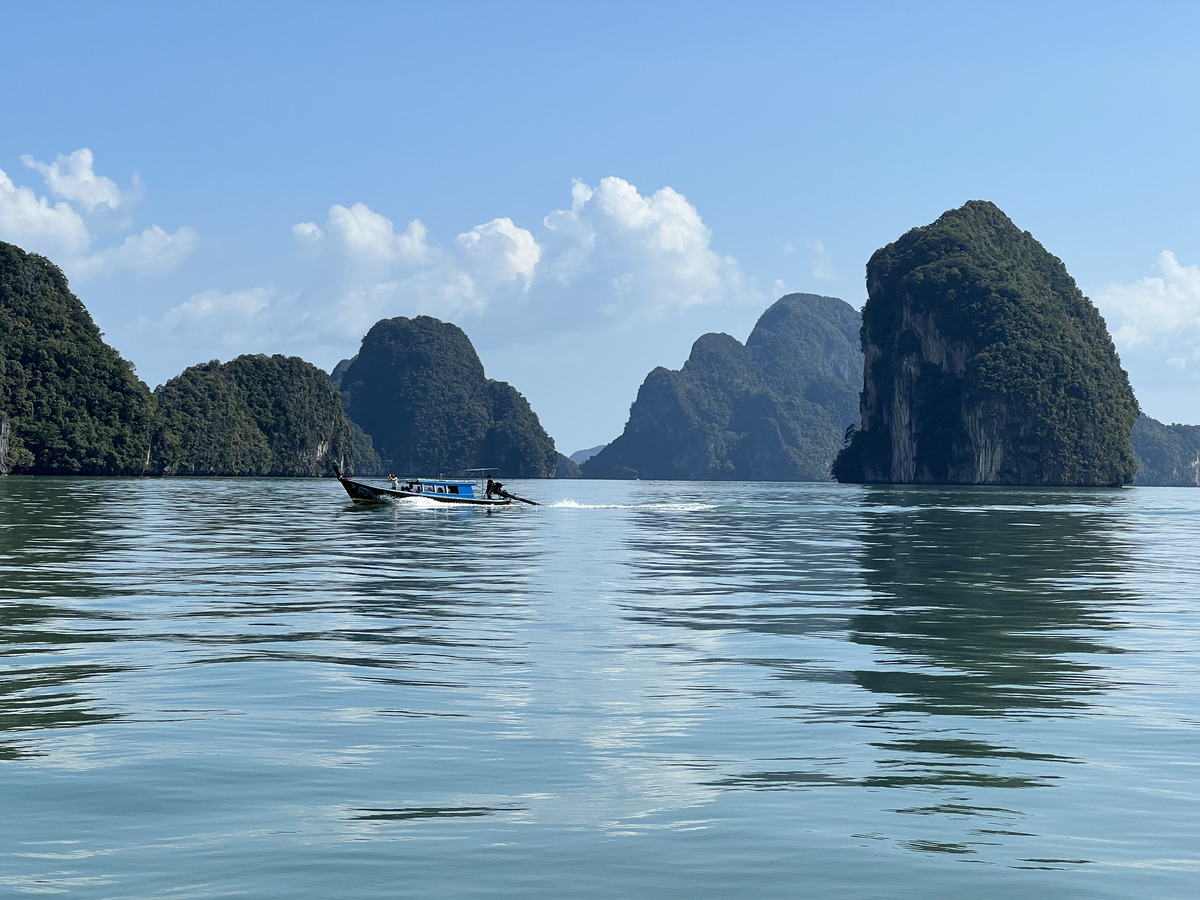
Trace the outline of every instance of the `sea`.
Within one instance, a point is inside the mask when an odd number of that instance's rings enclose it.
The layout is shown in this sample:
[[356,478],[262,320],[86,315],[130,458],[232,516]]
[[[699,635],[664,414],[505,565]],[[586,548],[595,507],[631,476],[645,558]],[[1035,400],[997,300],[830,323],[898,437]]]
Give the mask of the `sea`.
[[106,898],[874,898],[1197,898],[1200,888],[1200,490],[841,486],[836,484],[547,480],[507,485],[540,505],[458,509],[420,500],[356,508],[333,479],[123,479],[0,477],[0,896],[51,895]]

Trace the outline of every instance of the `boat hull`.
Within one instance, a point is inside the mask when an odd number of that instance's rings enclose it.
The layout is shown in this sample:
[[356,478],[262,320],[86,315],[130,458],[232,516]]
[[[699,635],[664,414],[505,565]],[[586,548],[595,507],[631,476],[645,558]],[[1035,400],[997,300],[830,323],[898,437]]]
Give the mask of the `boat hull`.
[[491,499],[456,494],[421,491],[410,491],[367,484],[341,475],[338,480],[354,503],[383,503],[409,499],[422,498],[441,503],[456,505],[489,506],[488,507],[511,505],[512,500],[503,498]]

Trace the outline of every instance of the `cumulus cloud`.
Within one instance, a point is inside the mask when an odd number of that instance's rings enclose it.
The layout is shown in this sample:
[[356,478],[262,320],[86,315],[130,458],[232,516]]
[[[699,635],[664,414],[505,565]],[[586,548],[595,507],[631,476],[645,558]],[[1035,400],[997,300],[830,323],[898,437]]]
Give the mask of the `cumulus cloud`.
[[31,188],[16,185],[4,171],[0,168],[0,238],[31,249],[54,253],[76,254],[88,246],[91,239],[82,217],[70,204],[61,201],[52,205],[46,197],[38,197]]
[[305,243],[315,243],[323,239],[324,235],[323,231],[313,222],[297,223],[292,228],[292,234],[296,239]]
[[271,284],[248,289],[225,292],[217,290],[206,290],[192,295],[189,299],[167,311],[158,322],[152,324],[144,321],[143,328],[175,336],[186,336],[190,341],[206,340],[227,347],[239,348],[237,352],[248,352],[247,342],[257,345],[255,338],[269,327],[272,314],[271,303],[276,297],[276,290]]
[[185,226],[172,233],[168,233],[155,224],[138,234],[127,237],[120,246],[100,251],[77,262],[72,273],[84,278],[102,273],[112,274],[119,270],[125,270],[140,275],[155,275],[162,274],[174,268],[199,245],[199,235],[195,230]]
[[41,174],[47,186],[55,196],[76,204],[90,213],[98,206],[105,205],[114,211],[122,205],[122,195],[115,182],[94,172],[94,157],[91,149],[83,148],[68,155],[59,154],[53,163],[43,163],[26,154],[21,157],[23,163]]
[[[59,154],[53,163],[45,163],[25,154],[21,162],[40,174],[55,203],[26,186],[17,186],[8,174],[0,169],[0,238],[51,258],[73,278],[92,278],[124,271],[142,275],[161,274],[175,267],[199,245],[199,237],[195,230],[184,226],[171,234],[154,224],[137,234],[128,235],[116,246],[97,246],[97,233],[112,235],[115,227],[118,241],[129,226],[128,211],[141,196],[142,184],[135,177],[131,191],[122,191],[113,180],[95,172],[93,152],[85,147],[67,155]],[[114,226],[113,211],[122,211],[123,224]]]
[[445,244],[432,241],[424,224],[415,218],[399,233],[391,219],[362,203],[331,206],[323,226],[305,221],[291,227],[295,241],[317,260],[313,294],[334,299],[339,320],[358,328],[373,324],[372,316],[428,314],[449,318],[503,315],[517,311],[538,321],[540,327],[579,328],[602,322],[624,326],[699,307],[762,297],[743,277],[736,260],[713,251],[710,230],[684,196],[668,186],[646,196],[624,179],[608,176],[594,188],[578,180],[571,185],[571,207],[548,212],[536,233],[503,216],[472,227]]
[[336,243],[339,250],[350,259],[363,262],[389,264],[417,264],[427,261],[429,254],[426,238],[426,228],[420,220],[414,219],[402,233],[396,233],[392,220],[370,209],[366,204],[359,202],[349,207],[334,205],[329,209],[325,231],[312,222],[300,223],[292,227],[293,236],[302,242],[315,243],[328,239]]
[[695,208],[678,192],[667,186],[647,197],[633,185],[617,177],[606,177],[594,189],[578,180],[573,186],[571,209],[554,211],[545,217],[538,241],[546,247],[545,266],[548,280],[578,291],[583,301],[606,315],[630,322],[660,318],[670,312],[736,300],[755,293],[745,280],[735,259],[718,254],[711,247],[711,233]]
[[541,250],[532,233],[515,225],[509,217],[495,219],[458,236],[456,242],[477,283],[496,285],[518,281],[528,288],[541,255]]
[[1172,251],[1162,251],[1158,261],[1159,275],[1148,277],[1128,285],[1112,284],[1097,294],[1096,303],[1106,314],[1117,345],[1131,348],[1149,345],[1164,349],[1187,350],[1187,355],[1194,355],[1200,347],[1200,265],[1182,266]]

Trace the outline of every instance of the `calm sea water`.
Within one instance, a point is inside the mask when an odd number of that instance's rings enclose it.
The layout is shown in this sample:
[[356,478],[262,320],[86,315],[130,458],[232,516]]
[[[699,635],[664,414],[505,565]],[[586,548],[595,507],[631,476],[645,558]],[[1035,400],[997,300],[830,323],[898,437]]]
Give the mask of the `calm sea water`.
[[1195,897],[1200,889],[1200,490],[1111,490],[894,489],[802,484],[527,482],[513,488],[546,504],[489,511],[416,505],[355,509],[331,480],[72,479],[0,478],[0,895],[59,893],[87,897]]

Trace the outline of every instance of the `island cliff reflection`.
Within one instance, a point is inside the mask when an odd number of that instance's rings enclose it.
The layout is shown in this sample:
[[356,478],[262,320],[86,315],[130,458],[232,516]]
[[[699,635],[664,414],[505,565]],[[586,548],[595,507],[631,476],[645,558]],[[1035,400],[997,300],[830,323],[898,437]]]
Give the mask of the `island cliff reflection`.
[[[94,686],[98,679],[128,671],[130,666],[97,649],[116,640],[112,629],[120,627],[121,616],[99,607],[103,591],[82,573],[103,569],[103,535],[120,526],[121,514],[112,515],[121,493],[113,482],[11,477],[0,479],[0,656],[6,659],[0,678],[0,761],[39,753],[29,736],[41,730],[94,725],[120,718]],[[85,655],[68,652],[85,644],[93,651]]]
[[890,710],[959,715],[1037,714],[1081,708],[1089,695],[1105,688],[1104,668],[1097,655],[1118,652],[1102,639],[1105,631],[1117,627],[1113,612],[1131,599],[1118,586],[1124,557],[1119,535],[1113,534],[1111,510],[1119,492],[1095,491],[867,488],[863,497],[860,566],[870,596],[862,613],[852,618],[853,641],[886,651],[879,667],[855,673],[857,682],[872,692],[891,695],[885,706]]
[[766,505],[685,517],[636,533],[628,542],[639,576],[629,619],[695,635],[662,642],[664,648],[681,649],[694,673],[693,690],[721,698],[733,717],[739,704],[768,706],[780,728],[748,735],[739,762],[710,761],[723,774],[707,783],[720,791],[862,792],[884,788],[885,817],[865,832],[916,851],[973,854],[1023,834],[1027,814],[1010,789],[1057,785],[1079,766],[1079,746],[1043,735],[1071,733],[1070,726],[1040,729],[1037,719],[1081,717],[1092,699],[1109,690],[1112,654],[1122,652],[1110,638],[1131,598],[1122,584],[1127,552],[1114,509],[1122,499],[1119,491],[863,487],[842,492],[789,498],[786,513]]

